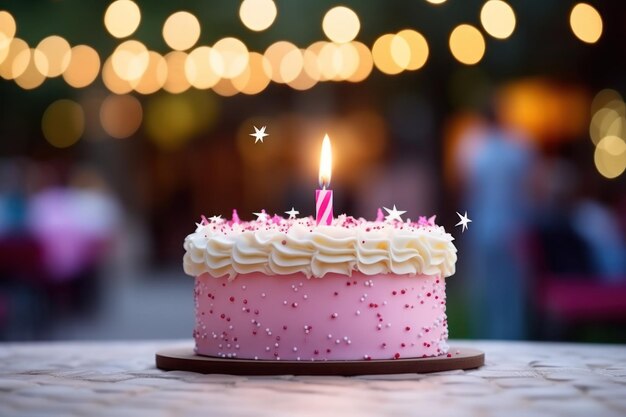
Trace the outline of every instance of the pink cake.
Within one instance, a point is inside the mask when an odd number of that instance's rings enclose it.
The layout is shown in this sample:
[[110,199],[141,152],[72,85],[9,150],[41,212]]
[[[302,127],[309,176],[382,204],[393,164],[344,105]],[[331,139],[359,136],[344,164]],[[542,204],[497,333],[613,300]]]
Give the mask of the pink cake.
[[286,219],[276,216],[268,220],[248,222],[217,220],[198,224],[196,232],[185,238],[184,272],[195,277],[195,307],[196,321],[194,333],[197,354],[217,357],[268,360],[330,360],[387,359],[444,355],[448,352],[447,337],[445,278],[455,273],[456,254],[453,239],[443,228],[423,218],[418,222],[373,222],[341,215],[329,226],[317,226],[312,218]]

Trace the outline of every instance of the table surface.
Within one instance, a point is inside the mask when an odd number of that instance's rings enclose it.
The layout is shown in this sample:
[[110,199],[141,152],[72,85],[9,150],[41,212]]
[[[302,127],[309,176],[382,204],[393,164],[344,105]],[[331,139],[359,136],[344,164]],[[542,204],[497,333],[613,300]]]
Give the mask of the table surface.
[[0,344],[0,416],[151,416],[287,416],[304,415],[381,416],[425,415],[432,416],[578,416],[626,416],[626,346],[520,342],[457,341],[453,345],[478,348],[486,352],[486,366],[470,371],[451,371],[433,374],[407,374],[349,377],[290,376],[268,377],[246,377],[226,375],[204,375],[179,371],[165,372],[154,368],[154,355],[157,350],[170,347],[191,346],[191,341],[131,342],[11,343]]

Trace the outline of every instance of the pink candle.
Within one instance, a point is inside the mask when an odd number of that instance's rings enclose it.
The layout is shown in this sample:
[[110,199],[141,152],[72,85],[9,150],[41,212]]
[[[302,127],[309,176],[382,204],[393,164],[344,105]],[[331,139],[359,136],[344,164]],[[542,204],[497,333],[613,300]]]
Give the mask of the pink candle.
[[332,155],[330,141],[328,135],[325,135],[322,145],[319,175],[319,182],[321,189],[316,190],[316,223],[319,225],[331,225],[333,218],[333,191],[327,188],[330,184],[332,160]]

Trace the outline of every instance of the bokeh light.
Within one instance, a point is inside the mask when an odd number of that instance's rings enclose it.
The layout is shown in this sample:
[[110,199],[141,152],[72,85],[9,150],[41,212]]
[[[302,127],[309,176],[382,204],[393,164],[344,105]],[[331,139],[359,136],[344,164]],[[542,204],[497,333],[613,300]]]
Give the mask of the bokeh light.
[[436,5],[444,3],[447,0],[425,0],[428,2],[432,4],[435,4]]
[[164,24],[162,33],[165,41],[172,49],[181,51],[189,49],[195,45],[199,38],[201,30],[199,20],[192,14],[185,11],[179,11],[169,16]]
[[0,64],[0,76],[5,79],[9,80],[14,79],[13,70],[13,63],[16,57],[24,50],[30,49],[29,48],[28,44],[23,40],[19,38],[13,38],[10,43],[8,47],[8,51],[6,55],[4,60]]
[[355,39],[360,29],[360,22],[357,14],[352,10],[344,6],[338,6],[329,10],[323,18],[322,27],[325,34],[331,41],[342,43],[349,42]]
[[43,115],[41,124],[43,134],[47,141],[53,146],[59,148],[65,148],[71,146],[79,140],[84,131],[84,113],[81,105],[69,99],[62,99],[54,102],[48,106]]
[[137,4],[129,0],[117,0],[110,4],[105,13],[104,19],[104,23],[107,30],[111,35],[117,38],[123,38],[129,36],[135,32],[139,25],[141,20],[141,13]]
[[13,63],[13,75],[17,84],[24,89],[33,89],[41,85],[45,80],[45,71],[47,71],[45,64],[42,65],[43,72],[37,67],[36,62],[39,61],[45,63],[47,61],[41,55],[43,54],[36,49],[25,49],[17,55]]
[[218,53],[208,46],[203,46],[195,49],[189,54],[186,60],[184,69],[186,77],[189,83],[196,88],[201,89],[207,89],[213,87],[220,80],[220,76],[214,71],[211,65],[211,56]]
[[189,89],[191,85],[186,75],[185,71],[186,63],[188,55],[184,52],[177,51],[173,51],[164,56],[168,67],[166,80],[163,86],[163,89],[168,92],[174,94],[179,94]]
[[71,49],[71,59],[67,68],[63,73],[64,80],[71,86],[75,88],[82,88],[88,86],[97,78],[100,68],[100,59],[96,50],[89,46],[85,45],[77,45]]
[[591,113],[593,114],[610,103],[613,102],[622,102],[623,100],[621,94],[615,90],[611,89],[603,89],[597,93],[594,97],[592,101],[591,108]]
[[405,38],[401,36],[396,35],[391,38],[390,51],[393,61],[403,70],[407,68],[410,62],[411,58],[411,49],[408,42]]
[[603,28],[603,23],[602,18],[598,11],[592,6],[586,3],[578,3],[573,8],[570,14],[570,26],[575,36],[584,42],[589,43],[594,43],[598,41],[602,34]]
[[148,65],[141,78],[135,82],[131,82],[134,88],[134,90],[142,94],[151,94],[159,90],[164,84],[167,78],[167,63],[163,57],[158,53],[153,51],[149,51]]
[[483,6],[480,13],[480,17],[481,23],[486,32],[493,37],[499,39],[505,39],[511,36],[516,26],[516,19],[514,11],[510,5],[501,0],[488,0]]
[[14,37],[17,29],[16,23],[13,17],[9,12],[2,10],[0,13],[0,64],[6,56],[11,41]]
[[392,75],[400,73],[403,69],[395,60],[392,54],[392,44],[396,35],[392,34],[384,34],[376,40],[372,48],[372,55],[375,66],[382,72],[386,74]]
[[294,48],[284,55],[280,63],[279,69],[281,78],[285,83],[289,83],[296,79],[303,70],[304,66],[304,57],[302,52],[299,48]]
[[[26,69],[31,62],[33,55],[30,48],[26,47],[26,48],[20,50],[13,58],[10,63],[11,65],[11,74],[10,79],[14,79],[20,76]],[[34,60],[32,63],[34,64]]]
[[300,49],[299,53],[302,57],[302,66],[298,75],[293,80],[286,82],[290,87],[296,90],[302,91],[307,90],[316,85],[319,80],[319,71],[315,70],[311,71],[306,68],[317,68],[317,56],[312,51]]
[[274,21],[277,15],[277,9],[273,0],[244,0],[241,4],[239,11],[239,15],[242,22],[248,29],[255,31],[262,31],[270,27]]
[[251,52],[249,55],[249,64],[244,72],[238,76],[232,79],[233,85],[241,92],[248,95],[253,95],[262,92],[269,84],[271,80],[271,66],[266,58],[262,54],[255,52]]
[[[424,36],[420,34],[420,33],[410,29],[399,31],[395,39],[401,38],[405,40],[410,50],[410,57],[404,68],[407,70],[416,70],[424,66],[429,56],[429,49],[428,44]],[[393,42],[392,47],[393,49]]]
[[102,72],[101,76],[104,84],[110,91],[116,94],[125,94],[130,92],[133,88],[129,81],[123,79],[119,77],[113,68],[112,57],[109,57],[105,62],[102,68]]
[[467,65],[472,65],[478,63],[484,55],[485,51],[485,41],[483,36],[478,29],[468,24],[461,24],[454,29],[451,34],[449,40],[449,47],[454,57],[460,62]]
[[599,173],[603,176],[610,179],[620,176],[626,168],[626,144],[622,138],[615,136],[606,136],[597,144],[594,154],[594,163]]
[[282,77],[281,72],[281,64],[283,59],[287,54],[295,49],[299,49],[295,45],[289,42],[285,41],[278,41],[269,46],[266,50],[264,54],[269,63],[271,70],[270,76],[274,82],[279,83],[286,83]]
[[221,96],[226,97],[230,97],[235,95],[240,92],[236,86],[231,79],[225,78],[221,78],[212,88],[214,92]]
[[145,104],[143,127],[149,138],[160,148],[166,150],[178,149],[199,132],[210,127],[215,122],[218,112],[216,103],[212,96],[202,92],[191,90],[183,94],[171,95],[158,95],[153,97]]
[[247,47],[241,40],[231,37],[219,39],[213,46],[213,52],[210,57],[210,64],[215,73],[224,78],[233,78],[241,74],[247,68],[249,56]]
[[137,80],[143,75],[147,68],[149,63],[149,54],[145,45],[138,41],[134,40],[130,40],[122,43],[116,48],[111,57],[113,68],[118,77],[124,80],[129,81]]
[[102,103],[99,114],[102,127],[107,134],[118,139],[126,138],[132,135],[137,131],[141,124],[143,116],[143,112],[141,104],[138,99],[130,95],[109,95]]
[[71,59],[71,48],[69,43],[63,38],[57,35],[53,35],[43,39],[37,46],[36,48],[40,53],[35,55],[35,64],[40,72],[46,76],[51,78],[59,76],[66,70],[70,63]]
[[359,63],[356,71],[346,80],[352,82],[360,82],[366,79],[370,74],[373,68],[374,64],[372,55],[370,50],[367,46],[360,42],[352,42],[353,45],[359,56]]

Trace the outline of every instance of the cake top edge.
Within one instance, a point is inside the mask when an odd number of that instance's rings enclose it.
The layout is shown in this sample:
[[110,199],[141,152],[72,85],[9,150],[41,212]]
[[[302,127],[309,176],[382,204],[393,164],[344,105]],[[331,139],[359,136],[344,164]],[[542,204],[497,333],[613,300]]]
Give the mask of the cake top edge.
[[317,225],[313,217],[295,218],[271,217],[262,212],[256,221],[242,221],[235,215],[231,221],[215,216],[197,223],[196,231],[187,236],[184,243],[185,253],[183,260],[184,271],[189,275],[196,276],[206,273],[215,277],[227,276],[233,280],[237,274],[259,272],[268,275],[286,275],[302,273],[309,277],[320,278],[329,273],[351,275],[354,270],[368,275],[383,274],[436,275],[444,278],[454,274],[457,255],[452,236],[435,223],[435,217],[421,217],[416,221],[373,221],[344,215],[336,216],[330,225]]

